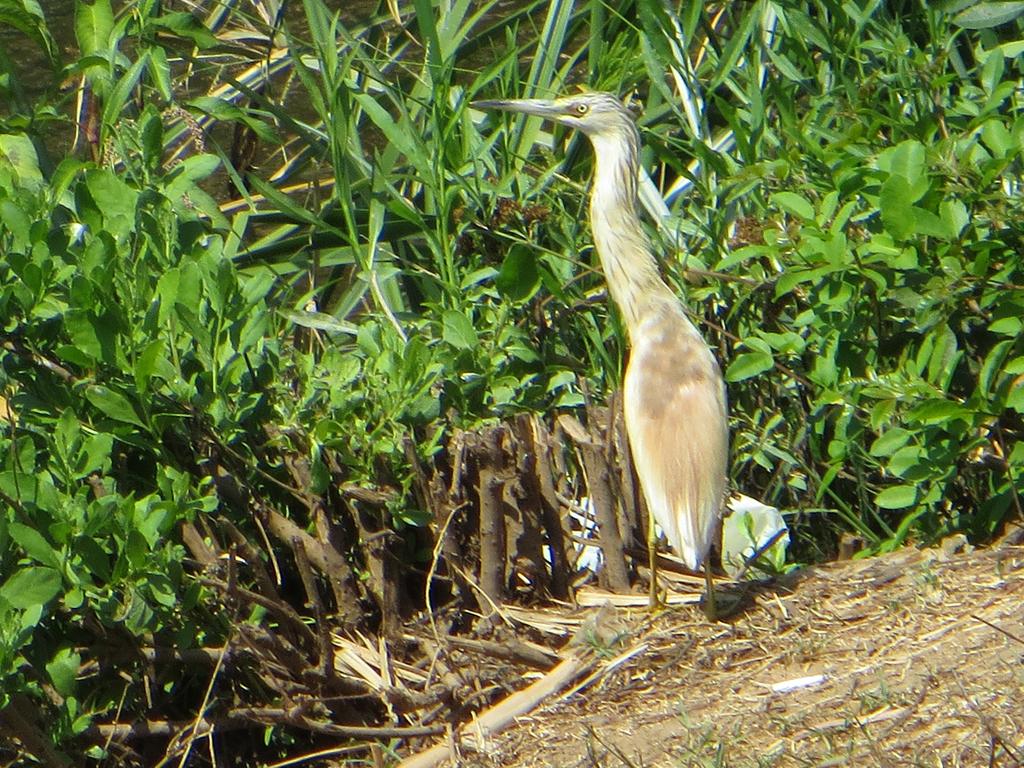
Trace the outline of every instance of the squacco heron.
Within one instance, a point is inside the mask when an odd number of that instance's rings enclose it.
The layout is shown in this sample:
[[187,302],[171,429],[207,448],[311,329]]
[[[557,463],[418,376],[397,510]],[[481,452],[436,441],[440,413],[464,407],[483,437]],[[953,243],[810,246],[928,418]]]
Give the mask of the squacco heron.
[[708,554],[717,531],[726,489],[728,438],[726,395],[720,368],[697,328],[688,318],[683,305],[660,275],[650,239],[639,221],[637,196],[640,138],[632,116],[619,99],[607,93],[588,93],[552,100],[499,100],[474,102],[473,107],[532,114],[582,131],[591,142],[596,160],[589,210],[593,239],[611,295],[627,327],[631,348],[623,389],[624,421],[636,469],[652,521],[648,528],[652,607],[658,603],[655,520],[661,527],[674,551],[696,572],[703,564],[707,590],[706,611],[714,619],[715,603]]

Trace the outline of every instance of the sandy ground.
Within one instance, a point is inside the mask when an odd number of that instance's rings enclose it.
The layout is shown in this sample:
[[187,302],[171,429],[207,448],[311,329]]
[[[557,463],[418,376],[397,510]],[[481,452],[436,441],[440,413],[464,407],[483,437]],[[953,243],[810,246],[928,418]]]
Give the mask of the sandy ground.
[[688,766],[1024,766],[1024,547],[1015,544],[974,551],[953,544],[937,551],[904,550],[884,557],[811,568],[783,583],[738,596],[737,610],[726,620],[711,624],[695,606],[666,610],[652,620],[644,611],[617,612],[613,621],[627,630],[624,638],[597,650],[629,657],[567,698],[552,700],[478,748],[464,745],[455,764],[481,767],[680,768]]

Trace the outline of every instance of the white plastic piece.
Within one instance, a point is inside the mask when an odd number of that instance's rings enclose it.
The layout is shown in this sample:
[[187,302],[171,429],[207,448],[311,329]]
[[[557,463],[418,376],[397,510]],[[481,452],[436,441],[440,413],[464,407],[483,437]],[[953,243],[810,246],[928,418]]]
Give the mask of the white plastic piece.
[[746,560],[775,537],[774,542],[759,557],[780,572],[785,564],[786,550],[790,540],[787,526],[779,510],[743,494],[736,494],[727,501],[728,515],[723,521],[722,534],[722,564],[727,573],[733,578],[757,579],[764,575],[755,567],[745,568]]
[[827,678],[824,674],[820,674],[788,680],[773,684],[769,687],[773,693],[787,693],[796,690],[816,686],[825,682]]

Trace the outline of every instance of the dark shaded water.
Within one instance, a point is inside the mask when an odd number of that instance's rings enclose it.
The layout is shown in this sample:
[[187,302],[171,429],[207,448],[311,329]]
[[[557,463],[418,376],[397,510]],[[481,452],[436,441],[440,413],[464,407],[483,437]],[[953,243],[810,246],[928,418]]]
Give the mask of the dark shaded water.
[[[30,38],[11,26],[0,24],[0,46],[14,66],[19,82],[30,101],[59,84],[60,73],[52,71],[44,51]],[[75,1],[71,0],[39,0],[49,30],[55,41],[61,63],[65,64],[77,56],[77,47],[74,26]],[[332,12],[341,11],[343,18],[348,21],[355,21],[371,15],[378,6],[377,0],[325,0],[325,4]],[[289,2],[288,7],[288,19],[290,24],[298,24],[300,29],[304,21],[301,2]],[[164,4],[168,12],[185,10],[183,3],[168,2]],[[251,12],[252,5],[248,2],[236,2],[247,12]],[[114,2],[115,7],[125,7],[125,2]]]
[[[46,55],[46,51],[31,37],[11,26],[0,24],[0,48],[13,69],[16,86],[9,101],[0,97],[0,118],[30,116],[41,106],[53,106],[58,118],[48,117],[41,123],[36,121],[34,134],[45,165],[50,165],[70,150],[76,135],[75,115],[78,96],[76,74],[63,69],[79,58],[75,26],[75,7],[80,4],[72,0],[38,0],[56,47],[58,62],[56,68]],[[340,12],[344,24],[356,25],[364,23],[379,10],[378,0],[323,0],[331,13]],[[306,27],[302,1],[286,1],[286,21],[290,32],[300,37],[305,36]],[[233,6],[250,19],[257,30],[267,29],[252,9],[255,4],[273,4],[268,0],[216,0]],[[191,85],[199,90],[220,72],[219,64],[200,63],[192,71]],[[219,141],[226,146],[231,144],[231,127],[215,125]],[[166,0],[163,5],[164,13],[184,11],[191,4]],[[239,29],[238,17],[230,18],[223,29]],[[113,0],[114,9],[132,7],[128,0]],[[191,11],[197,18],[204,19],[208,13],[206,8]],[[300,116],[308,111],[308,105],[300,104],[294,106]],[[263,55],[257,42],[253,56],[254,62]],[[121,47],[131,57],[130,41]],[[68,78],[67,87],[62,87],[63,78]],[[214,0],[204,5],[214,7]]]

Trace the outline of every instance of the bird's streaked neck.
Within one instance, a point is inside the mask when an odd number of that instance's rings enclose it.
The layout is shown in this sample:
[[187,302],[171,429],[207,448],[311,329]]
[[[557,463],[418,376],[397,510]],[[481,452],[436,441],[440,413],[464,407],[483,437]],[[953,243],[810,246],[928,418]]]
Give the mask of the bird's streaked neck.
[[596,160],[590,205],[591,222],[595,244],[612,298],[618,306],[631,335],[640,322],[645,309],[653,302],[668,298],[673,305],[678,302],[660,276],[649,239],[640,222],[637,210],[637,185],[639,136],[631,125],[628,130],[615,134],[599,134],[590,136]]
[[595,154],[595,172],[593,183],[591,204],[592,209],[599,201],[604,212],[620,211],[630,219],[637,219],[637,177],[639,158],[639,140],[635,131],[630,131],[618,136],[603,134],[590,137]]

